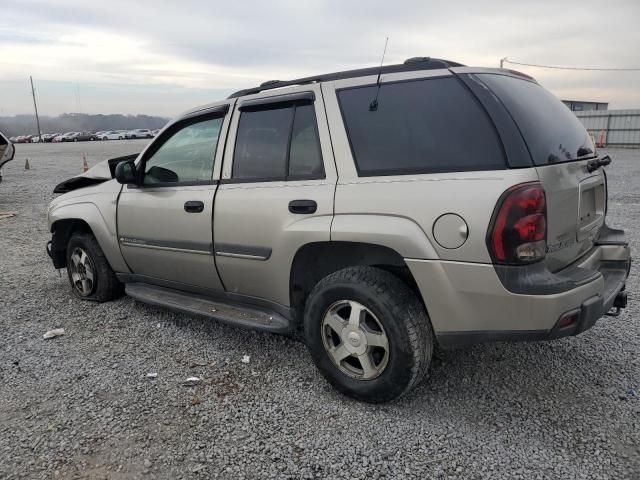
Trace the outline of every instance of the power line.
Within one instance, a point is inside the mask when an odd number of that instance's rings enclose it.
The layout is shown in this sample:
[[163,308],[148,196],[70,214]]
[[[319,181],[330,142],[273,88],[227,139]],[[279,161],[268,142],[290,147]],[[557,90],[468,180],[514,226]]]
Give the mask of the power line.
[[555,66],[535,64],[524,63],[520,62],[512,61],[505,57],[506,58],[501,59],[501,67],[503,62],[512,64],[517,65],[551,69],[569,70],[590,71],[640,71],[640,67],[638,68],[611,68],[589,67],[577,67],[559,66]]

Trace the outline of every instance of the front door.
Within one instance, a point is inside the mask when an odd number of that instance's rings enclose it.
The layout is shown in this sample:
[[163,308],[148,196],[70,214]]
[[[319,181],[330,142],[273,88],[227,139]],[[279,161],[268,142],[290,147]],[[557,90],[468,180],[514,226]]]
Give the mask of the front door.
[[289,284],[291,264],[299,248],[308,243],[330,240],[330,229],[333,212],[333,201],[337,177],[321,93],[318,85],[306,85],[261,93],[244,97],[238,101],[234,114],[225,156],[223,172],[214,207],[214,242],[217,268],[227,291],[248,296],[271,300],[283,305],[289,305]]
[[212,218],[214,198],[217,186],[224,140],[228,124],[227,105],[178,121],[167,129],[143,154],[137,166],[143,176],[140,186],[125,185],[118,201],[118,236],[122,253],[132,272],[150,283],[168,283],[177,288],[197,287],[213,290],[221,290],[222,286],[216,270],[212,244]]

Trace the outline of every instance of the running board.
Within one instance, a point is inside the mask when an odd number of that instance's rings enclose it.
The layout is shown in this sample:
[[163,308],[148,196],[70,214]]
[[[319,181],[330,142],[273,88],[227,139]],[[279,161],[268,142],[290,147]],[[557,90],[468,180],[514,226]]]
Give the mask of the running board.
[[286,333],[290,331],[290,322],[285,317],[274,312],[268,312],[244,305],[222,303],[203,296],[149,284],[143,283],[127,283],[125,288],[126,294],[141,302],[153,305],[165,307],[175,311],[199,316],[246,328],[277,333]]

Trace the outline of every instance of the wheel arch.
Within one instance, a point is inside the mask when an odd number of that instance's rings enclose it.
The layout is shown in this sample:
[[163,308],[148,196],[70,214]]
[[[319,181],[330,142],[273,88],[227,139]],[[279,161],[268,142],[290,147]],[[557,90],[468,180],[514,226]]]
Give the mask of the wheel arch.
[[81,203],[62,206],[50,213],[50,230],[52,234],[50,253],[56,268],[66,268],[66,249],[69,239],[74,232],[78,231],[92,234],[96,239],[112,269],[117,272],[130,272],[120,251],[116,232],[111,230],[95,203]]
[[51,257],[55,268],[66,268],[66,252],[69,241],[73,233],[77,232],[94,234],[91,228],[85,220],[77,218],[69,218],[56,221],[51,225],[52,238],[49,251]]
[[302,324],[302,317],[306,300],[313,287],[324,277],[342,269],[355,266],[372,266],[388,271],[403,280],[414,292],[420,301],[424,303],[417,284],[402,255],[393,249],[383,245],[369,243],[342,241],[326,241],[309,243],[299,248],[294,257],[290,272],[290,302],[297,328]]

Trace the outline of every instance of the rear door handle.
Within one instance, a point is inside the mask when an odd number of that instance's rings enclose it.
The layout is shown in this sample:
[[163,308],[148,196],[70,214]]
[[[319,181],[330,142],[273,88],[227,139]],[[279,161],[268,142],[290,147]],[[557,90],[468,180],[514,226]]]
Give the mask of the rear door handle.
[[294,214],[311,214],[316,212],[317,208],[317,203],[312,200],[294,200],[290,202],[288,207],[290,212]]
[[204,203],[200,201],[189,201],[185,202],[184,207],[185,212],[190,213],[199,213],[203,211],[204,209]]

